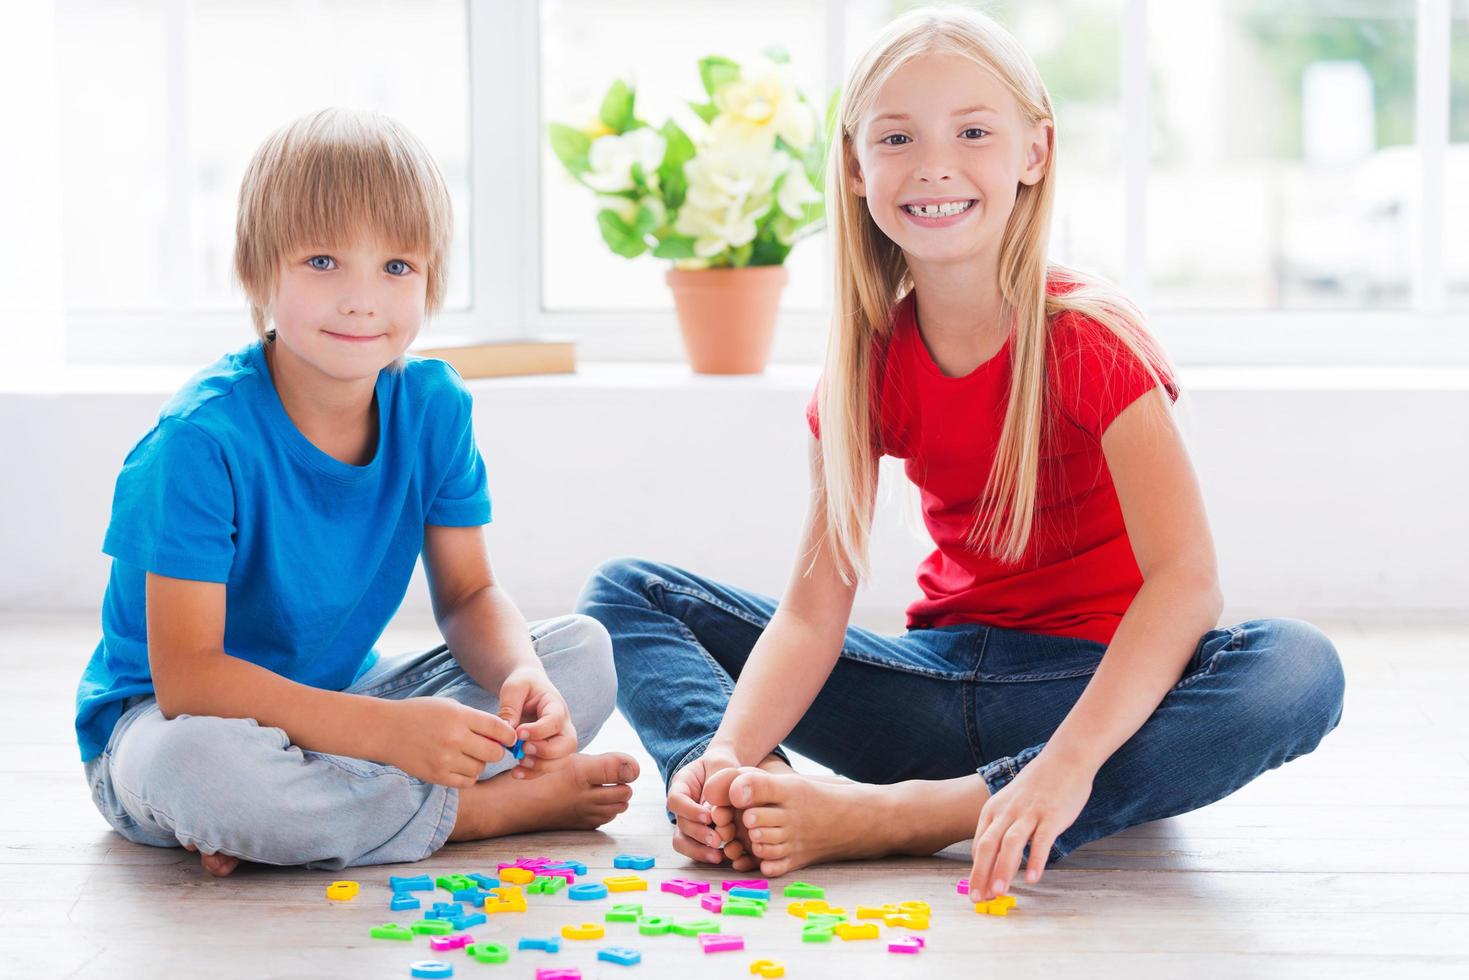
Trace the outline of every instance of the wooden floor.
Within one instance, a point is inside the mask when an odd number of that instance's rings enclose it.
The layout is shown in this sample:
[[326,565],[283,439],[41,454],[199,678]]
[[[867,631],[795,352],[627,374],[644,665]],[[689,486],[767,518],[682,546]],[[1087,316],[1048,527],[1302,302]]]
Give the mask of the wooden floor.
[[[960,857],[845,864],[806,870],[798,877],[823,885],[834,905],[924,899],[935,907],[926,951],[915,957],[888,954],[885,941],[802,945],[798,925],[778,900],[767,918],[738,920],[747,951],[705,956],[689,938],[639,936],[630,925],[610,925],[605,943],[566,943],[560,955],[515,952],[507,966],[480,965],[456,953],[441,954],[461,977],[533,977],[537,966],[577,966],[584,976],[745,977],[757,957],[782,960],[788,977],[1070,976],[1254,977],[1469,976],[1469,625],[1381,627],[1323,624],[1341,648],[1349,679],[1344,721],[1315,754],[1266,775],[1224,802],[1087,846],[1047,873],[1041,885],[1016,889],[1021,908],[1005,919],[975,916],[953,885],[968,869]],[[191,854],[128,844],[109,830],[90,805],[72,737],[72,698],[77,675],[95,640],[95,617],[42,618],[0,615],[0,786],[0,977],[407,977],[410,962],[432,956],[423,938],[411,945],[368,939],[368,926],[396,918],[387,909],[388,873],[486,871],[521,854],[581,859],[598,877],[623,850],[657,855],[652,881],[680,874],[714,880],[720,875],[690,871],[670,848],[657,777],[625,723],[615,718],[596,746],[634,751],[646,762],[631,810],[599,833],[535,835],[448,848],[419,866],[355,869],[363,893],[350,904],[325,901],[326,872],[249,868],[224,881],[205,878]],[[528,914],[500,916],[472,933],[486,943],[557,934],[563,925],[602,918],[606,904],[534,897]],[[633,969],[595,962],[595,948],[614,944],[639,948],[645,961]],[[692,901],[652,891],[639,897],[648,908],[696,914]],[[385,649],[413,648],[430,641],[423,628],[397,627]]]

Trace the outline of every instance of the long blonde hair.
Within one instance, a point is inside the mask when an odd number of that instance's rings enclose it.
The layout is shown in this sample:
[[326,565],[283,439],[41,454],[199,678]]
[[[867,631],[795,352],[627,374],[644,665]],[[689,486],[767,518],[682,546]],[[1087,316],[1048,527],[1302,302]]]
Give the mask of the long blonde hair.
[[[1054,119],[1050,98],[1031,58],[1007,30],[986,15],[960,7],[913,10],[890,23],[852,68],[842,94],[830,145],[827,173],[828,220],[834,246],[835,287],[834,306],[818,400],[826,522],[824,547],[830,548],[845,582],[860,580],[866,574],[871,518],[874,506],[874,433],[878,414],[874,359],[887,344],[896,305],[914,285],[904,254],[875,224],[863,199],[853,193],[846,176],[858,125],[886,80],[912,59],[935,52],[968,56],[1006,85],[1030,124]],[[998,275],[1002,304],[1012,319],[1010,392],[996,456],[969,535],[969,545],[1013,564],[1023,558],[1032,536],[1042,434],[1048,411],[1047,356],[1049,319],[1070,310],[1108,328],[1158,382],[1171,371],[1164,353],[1143,327],[1141,313],[1125,296],[1105,282],[1047,263],[1046,253],[1054,195],[1056,141],[1053,129],[1044,175],[1033,185],[1021,184],[1001,240]],[[1064,292],[1048,293],[1047,280],[1065,284]]]

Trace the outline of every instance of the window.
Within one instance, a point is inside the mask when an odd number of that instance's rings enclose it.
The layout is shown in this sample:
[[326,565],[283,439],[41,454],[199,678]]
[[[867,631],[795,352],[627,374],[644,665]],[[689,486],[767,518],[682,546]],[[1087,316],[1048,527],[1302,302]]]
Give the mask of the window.
[[409,5],[326,0],[309,4],[273,0],[243,4],[216,0],[60,0],[57,5],[57,89],[62,177],[65,301],[68,312],[191,312],[241,309],[243,300],[232,276],[234,221],[239,184],[250,155],[266,135],[295,117],[326,105],[378,109],[400,120],[424,141],[443,170],[454,201],[456,224],[447,308],[464,307],[469,303],[469,92],[465,5],[459,0],[425,0]]
[[[677,360],[681,356],[662,260],[617,258],[600,239],[591,193],[567,179],[547,142],[547,123],[588,117],[614,78],[632,81],[644,119],[685,118],[702,93],[696,62],[711,53],[746,61],[780,45],[807,100],[822,109],[871,35],[915,0],[690,0],[674,5],[651,0],[422,0],[409,4],[344,0],[36,0],[49,14],[10,22],[18,31],[38,33],[33,76],[54,91],[56,133],[36,125],[40,169],[54,173],[61,220],[33,237],[62,279],[57,313],[71,360],[203,360],[250,336],[245,307],[230,272],[236,192],[248,155],[270,130],[307,110],[332,103],[382,109],[423,137],[448,178],[457,214],[447,309],[431,330],[484,335],[574,334],[584,359]],[[1050,245],[1055,259],[1114,278],[1143,304],[1173,355],[1182,363],[1469,362],[1469,0],[1054,0],[972,0],[1012,29],[1037,61],[1055,102],[1060,140],[1058,198]],[[815,361],[824,342],[830,278],[824,235],[794,248],[774,358]]]
[[1414,78],[1416,20],[1413,0],[1363,0],[1349,4],[1326,0],[1197,0],[1187,4],[1151,3],[1148,8],[1153,150],[1148,185],[1147,247],[1150,294],[1154,308],[1212,309],[1403,308],[1412,301],[1411,214],[1418,205]]

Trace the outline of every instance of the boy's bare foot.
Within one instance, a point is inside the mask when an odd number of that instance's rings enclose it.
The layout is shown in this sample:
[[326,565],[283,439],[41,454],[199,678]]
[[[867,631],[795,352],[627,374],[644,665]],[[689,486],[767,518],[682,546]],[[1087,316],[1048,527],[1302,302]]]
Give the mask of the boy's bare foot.
[[949,780],[908,782],[879,786],[840,780],[810,778],[796,773],[772,773],[745,767],[730,784],[729,793],[762,874],[773,878],[809,865],[833,860],[873,858],[894,854],[930,854],[972,835],[980,810],[989,793],[978,775]]
[[192,844],[183,844],[184,848],[189,851],[199,853],[202,868],[213,877],[225,877],[235,871],[240,862],[239,858],[219,853],[210,854],[199,852],[198,847]]
[[573,754],[562,766],[535,778],[514,779],[508,770],[459,793],[458,810],[449,841],[475,840],[531,831],[563,829],[595,829],[626,810],[632,794],[631,785],[640,771],[635,759],[619,752],[600,755]]

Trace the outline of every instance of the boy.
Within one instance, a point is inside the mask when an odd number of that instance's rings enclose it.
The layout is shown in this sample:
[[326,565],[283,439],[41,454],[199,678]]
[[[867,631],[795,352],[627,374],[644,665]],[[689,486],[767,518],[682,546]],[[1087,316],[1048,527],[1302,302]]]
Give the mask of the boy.
[[[593,737],[613,709],[616,685],[607,633],[591,619],[573,615],[529,626],[493,577],[481,529],[491,516],[484,469],[473,435],[470,393],[444,362],[403,357],[426,317],[441,307],[451,227],[449,197],[439,171],[417,139],[384,117],[334,109],[303,117],[274,135],[257,152],[242,182],[234,258],[260,340],[201,371],[171,400],[123,465],[103,550],[114,559],[103,607],[103,636],[78,686],[77,732],[94,801],[114,829],[135,843],[196,849],[210,874],[228,875],[241,860],[325,868],[421,860],[447,842],[539,829],[598,827],[626,808],[638,766],[628,755],[572,755]],[[401,601],[421,551],[444,646],[381,661],[372,648]],[[520,764],[506,749],[524,740]]]

